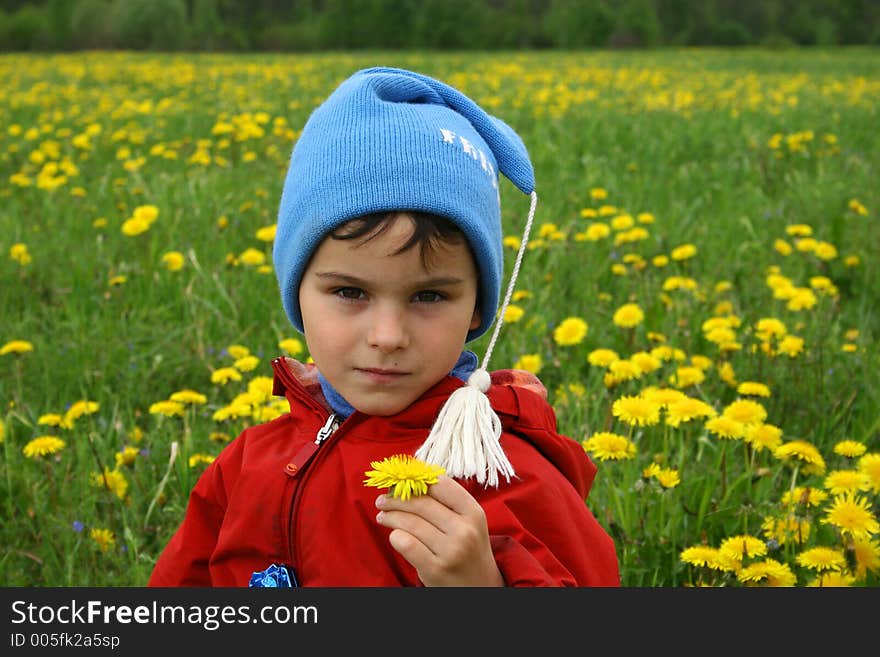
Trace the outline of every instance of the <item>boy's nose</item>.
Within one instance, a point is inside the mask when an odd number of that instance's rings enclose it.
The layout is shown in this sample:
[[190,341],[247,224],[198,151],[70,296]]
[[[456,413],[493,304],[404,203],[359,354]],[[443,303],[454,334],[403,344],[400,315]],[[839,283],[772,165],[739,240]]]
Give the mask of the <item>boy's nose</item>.
[[370,346],[389,353],[408,346],[409,342],[408,332],[401,311],[388,305],[384,307],[377,307],[372,315],[367,338]]

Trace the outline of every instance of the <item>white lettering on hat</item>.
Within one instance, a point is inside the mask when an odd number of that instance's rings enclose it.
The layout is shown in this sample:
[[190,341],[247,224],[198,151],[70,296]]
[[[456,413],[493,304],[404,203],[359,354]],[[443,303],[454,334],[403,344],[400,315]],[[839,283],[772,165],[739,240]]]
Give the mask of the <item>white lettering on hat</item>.
[[498,189],[497,183],[497,179],[494,168],[482,150],[475,148],[473,144],[465,138],[457,135],[453,131],[443,128],[440,130],[444,143],[455,144],[457,136],[463,152],[468,155],[474,160],[479,160],[482,170],[488,174],[493,188]]
[[469,154],[474,160],[478,159],[478,155],[477,151],[474,147],[468,140],[463,137],[459,137],[462,147],[465,153]]

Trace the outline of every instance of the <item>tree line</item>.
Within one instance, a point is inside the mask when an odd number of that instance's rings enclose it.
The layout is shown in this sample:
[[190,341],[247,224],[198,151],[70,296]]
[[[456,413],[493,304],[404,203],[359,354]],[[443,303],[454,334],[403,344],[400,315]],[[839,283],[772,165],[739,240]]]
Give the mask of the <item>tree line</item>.
[[443,49],[462,50],[633,48],[700,46],[793,46],[880,45],[880,2],[876,0],[47,0],[0,0],[0,51],[64,51],[88,49],[120,49],[178,51],[275,51]]

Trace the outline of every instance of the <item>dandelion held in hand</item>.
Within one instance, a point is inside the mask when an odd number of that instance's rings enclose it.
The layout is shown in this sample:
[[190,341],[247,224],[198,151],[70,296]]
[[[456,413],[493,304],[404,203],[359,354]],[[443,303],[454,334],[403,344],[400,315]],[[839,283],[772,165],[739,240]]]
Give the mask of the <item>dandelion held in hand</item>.
[[380,461],[371,462],[372,470],[366,471],[364,485],[379,488],[388,488],[391,495],[405,500],[413,496],[418,496],[426,494],[428,485],[436,483],[440,475],[446,473],[444,468],[426,463],[409,455],[393,455]]

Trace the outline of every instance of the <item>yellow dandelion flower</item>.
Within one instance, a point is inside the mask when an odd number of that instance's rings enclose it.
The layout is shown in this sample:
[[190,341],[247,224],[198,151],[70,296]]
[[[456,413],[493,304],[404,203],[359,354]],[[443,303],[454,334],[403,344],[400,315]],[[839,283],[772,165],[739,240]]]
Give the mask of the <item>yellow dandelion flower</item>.
[[224,368],[219,368],[213,371],[211,375],[211,382],[217,384],[224,385],[230,381],[240,381],[242,378],[241,373],[234,367],[222,367]]
[[230,442],[231,438],[228,434],[221,432],[211,432],[209,435],[209,440],[220,443],[225,443]]
[[504,322],[509,323],[514,323],[520,320],[523,316],[525,311],[522,307],[512,304],[508,304],[503,317]]
[[242,252],[238,257],[240,262],[248,266],[258,266],[263,265],[266,261],[266,256],[264,252],[251,247]]
[[650,399],[660,404],[661,408],[666,409],[673,403],[688,398],[685,394],[679,390],[673,388],[659,387],[652,386],[642,390],[641,396],[647,399]]
[[726,538],[719,546],[719,551],[739,561],[747,557],[753,558],[766,555],[767,551],[767,546],[765,542],[759,538],[746,534],[741,535],[737,535]]
[[767,417],[767,411],[760,403],[746,399],[740,399],[732,402],[722,410],[722,415],[726,416],[746,426],[758,424],[762,423]]
[[132,466],[139,453],[138,448],[131,446],[127,446],[115,454],[115,459],[117,468],[121,466]]
[[745,427],[744,439],[755,451],[759,452],[766,449],[772,453],[782,442],[782,429],[772,424],[758,423]]
[[64,418],[61,414],[53,413],[47,413],[40,416],[37,421],[37,425],[50,426],[62,426],[64,422]]
[[592,365],[599,367],[606,367],[615,361],[619,359],[618,353],[613,350],[605,348],[599,348],[590,352],[587,357],[587,361]]
[[216,421],[221,422],[230,419],[237,419],[243,417],[248,417],[252,415],[253,410],[252,405],[248,402],[238,400],[232,402],[226,406],[215,411],[211,418]]
[[865,473],[857,470],[837,470],[828,473],[823,482],[823,486],[833,494],[838,495],[845,493],[856,493],[860,491],[869,491],[871,487],[870,481]]
[[638,396],[623,396],[614,401],[612,408],[613,415],[622,421],[634,426],[646,426],[659,423],[661,406],[655,401]]
[[103,528],[92,528],[89,533],[90,538],[102,552],[106,552],[115,547],[116,540],[114,534],[111,530]]
[[207,403],[207,397],[203,394],[191,389],[182,389],[182,390],[172,393],[169,398],[170,401],[186,404],[201,405]]
[[6,433],[6,427],[5,423],[1,417],[0,419],[0,444],[1,444],[5,441]]
[[697,252],[696,246],[692,244],[684,244],[673,249],[670,254],[671,258],[676,261],[681,261],[689,259],[695,256]]
[[627,460],[633,458],[636,453],[636,445],[627,438],[618,434],[603,431],[595,433],[586,440],[581,441],[584,450],[588,452],[601,461],[612,460]]
[[804,348],[804,339],[793,335],[787,335],[780,340],[777,348],[778,352],[793,358],[801,354]]
[[772,587],[793,587],[796,583],[796,577],[788,565],[777,561],[773,559],[765,559],[764,561],[755,563],[745,567],[737,573],[737,579],[747,585],[765,584]]
[[845,571],[840,571],[834,570],[821,573],[806,585],[807,587],[830,588],[850,587],[854,586],[857,580],[855,576]]
[[567,317],[554,329],[553,334],[554,341],[561,346],[569,346],[579,344],[586,337],[588,330],[588,323],[579,317]]
[[858,215],[863,216],[867,216],[868,212],[867,208],[857,199],[851,199],[848,203],[848,209]]
[[701,545],[697,545],[686,548],[680,552],[679,557],[680,561],[687,564],[699,567],[706,567],[717,561],[718,555],[718,549],[710,546]]
[[133,215],[134,218],[148,223],[154,222],[157,218],[159,214],[159,209],[154,205],[142,205],[135,208]]
[[868,572],[876,573],[880,572],[880,546],[874,538],[861,536],[853,538],[853,548],[856,564],[856,575],[861,579],[865,577]]
[[161,260],[168,271],[175,272],[179,271],[184,267],[185,261],[185,257],[180,251],[168,251],[162,255]]
[[719,378],[725,383],[731,386],[735,386],[737,383],[736,375],[733,367],[730,362],[725,361],[719,365],[717,370]]
[[237,344],[229,345],[226,350],[230,356],[232,358],[236,360],[248,356],[252,354],[249,348],[243,345]]
[[32,257],[26,244],[22,243],[15,243],[10,248],[9,253],[9,257],[23,266],[32,263]]
[[268,402],[272,399],[273,395],[274,382],[272,377],[258,376],[248,382],[247,388],[247,392],[253,403],[259,404]]
[[838,571],[842,569],[846,566],[846,558],[841,550],[822,546],[819,546],[805,550],[796,556],[796,562],[803,567],[819,572],[828,571]]
[[57,453],[66,446],[65,441],[55,436],[45,435],[33,439],[26,444],[22,450],[25,457],[33,459],[48,455]]
[[770,388],[765,384],[758,382],[748,381],[744,381],[737,386],[737,392],[742,395],[751,396],[770,397],[771,395]]
[[682,366],[677,368],[675,373],[669,377],[669,382],[673,385],[680,389],[685,388],[702,383],[705,379],[705,374],[703,370],[698,367],[692,366]]
[[589,225],[583,233],[581,234],[585,240],[595,242],[608,237],[611,233],[611,228],[607,223],[601,222],[596,222]]
[[644,313],[638,304],[632,303],[627,303],[618,308],[615,312],[612,319],[613,323],[618,326],[624,328],[633,328],[639,324],[644,320]]
[[792,440],[777,447],[774,451],[774,456],[779,459],[788,462],[796,461],[800,463],[803,471],[808,474],[814,473],[819,475],[825,471],[825,461],[815,446],[808,442],[803,440]]
[[134,218],[129,218],[121,225],[121,231],[124,235],[133,237],[140,235],[146,232],[150,229],[151,225],[150,223]]
[[191,469],[201,464],[209,464],[213,462],[216,457],[212,455],[204,454],[200,453],[196,453],[191,455],[188,460],[188,464]]
[[167,400],[152,403],[149,409],[149,414],[162,415],[168,417],[183,416],[185,411],[185,406],[181,401]]
[[822,523],[835,526],[842,535],[854,538],[866,538],[872,535],[880,533],[880,524],[872,510],[870,501],[866,498],[853,494],[845,493],[834,498],[825,516],[821,519]]
[[644,373],[642,369],[636,364],[630,360],[617,360],[608,365],[608,370],[609,378],[615,383],[638,379],[642,377]]
[[13,340],[5,343],[0,349],[0,355],[13,354],[20,354],[33,351],[33,346],[31,342],[23,340]]
[[808,508],[815,508],[822,504],[828,497],[828,493],[819,489],[812,487],[797,486],[792,490],[785,491],[781,498],[782,504],[787,507],[798,505]]
[[666,267],[669,263],[669,259],[667,255],[660,255],[654,256],[651,260],[651,264],[657,268],[661,268]]
[[813,231],[812,227],[806,224],[793,224],[786,226],[785,232],[790,236],[801,237],[808,237],[812,235]]
[[233,364],[236,370],[243,372],[253,371],[258,366],[260,361],[258,357],[252,355],[248,355],[238,359]]
[[763,341],[768,341],[774,338],[779,339],[783,338],[787,333],[786,325],[781,321],[775,318],[762,318],[755,324],[755,333],[758,338]]
[[366,478],[363,482],[366,486],[389,489],[389,494],[404,500],[427,493],[428,486],[437,482],[440,476],[445,473],[445,468],[426,463],[407,454],[392,455],[380,461],[372,461],[370,465],[372,469],[365,472]]
[[871,485],[871,489],[873,493],[880,493],[880,453],[868,453],[861,457],[858,462],[858,466],[859,470],[867,475]]
[[71,427],[76,420],[83,416],[96,413],[100,408],[97,402],[86,400],[78,400],[71,405],[69,409],[65,413],[64,418],[62,422],[62,426]]
[[719,438],[736,440],[744,437],[745,426],[742,423],[728,416],[720,415],[706,421],[704,425],[707,430]]
[[540,371],[543,365],[541,354],[525,354],[520,356],[513,366],[513,369],[517,369],[527,371],[537,375]]
[[257,230],[255,236],[259,241],[270,242],[274,241],[276,233],[277,224],[273,224],[271,225],[262,227]]
[[677,427],[683,422],[688,422],[700,418],[713,418],[717,416],[717,411],[709,404],[701,400],[687,396],[683,394],[679,399],[672,400],[666,407],[666,416],[665,423],[670,426]]
[[661,368],[662,366],[662,361],[658,358],[645,351],[640,351],[635,353],[630,357],[629,361],[637,367],[642,373],[647,374]]
[[672,488],[680,484],[681,481],[678,469],[662,468],[654,474],[655,478],[662,487],[667,489]]
[[853,440],[844,440],[835,444],[832,451],[836,454],[850,458],[858,457],[864,454],[867,448],[863,443]]
[[94,472],[91,473],[91,482],[93,486],[107,489],[113,493],[120,499],[124,499],[128,488],[128,482],[125,477],[118,469],[110,470],[105,468],[104,473]]
[[123,275],[116,275],[108,278],[108,285],[112,287],[117,286],[124,284],[127,280],[127,276]]
[[720,326],[710,329],[703,334],[706,340],[715,344],[722,345],[736,341],[736,334],[734,330],[726,326]]
[[294,356],[300,354],[304,348],[302,342],[296,338],[288,338],[282,340],[278,343],[278,347],[284,351]]

